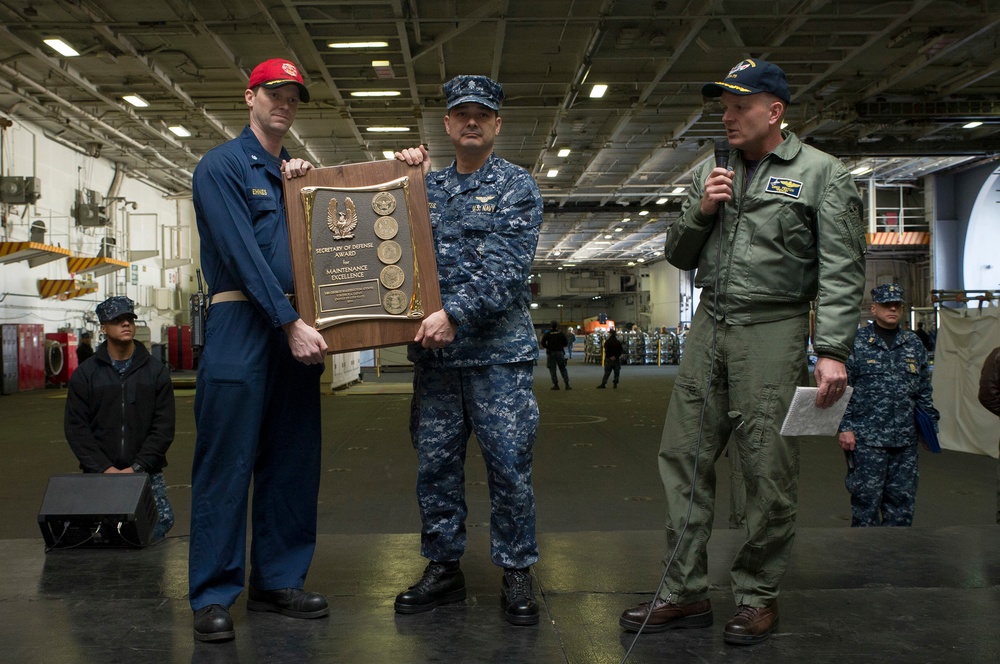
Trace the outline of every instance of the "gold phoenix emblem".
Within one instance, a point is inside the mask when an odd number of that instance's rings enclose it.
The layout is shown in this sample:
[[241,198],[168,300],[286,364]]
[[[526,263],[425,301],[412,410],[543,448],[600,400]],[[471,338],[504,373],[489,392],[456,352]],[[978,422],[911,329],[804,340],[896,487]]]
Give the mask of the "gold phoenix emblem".
[[328,207],[327,224],[333,235],[333,239],[340,240],[353,238],[358,219],[355,205],[350,197],[345,198],[345,211],[338,211],[338,200],[333,197]]

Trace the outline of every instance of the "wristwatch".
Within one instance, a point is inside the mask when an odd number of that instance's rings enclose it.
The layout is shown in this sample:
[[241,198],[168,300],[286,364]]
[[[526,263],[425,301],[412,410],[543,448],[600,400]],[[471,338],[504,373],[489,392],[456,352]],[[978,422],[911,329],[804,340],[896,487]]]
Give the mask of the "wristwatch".
[[145,469],[138,463],[134,463],[131,467],[134,473],[145,473]]

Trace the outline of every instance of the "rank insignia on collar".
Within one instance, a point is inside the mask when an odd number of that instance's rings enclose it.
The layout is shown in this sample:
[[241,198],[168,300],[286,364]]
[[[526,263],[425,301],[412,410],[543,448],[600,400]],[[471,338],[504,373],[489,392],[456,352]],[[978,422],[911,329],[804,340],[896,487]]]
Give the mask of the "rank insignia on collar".
[[802,182],[784,178],[770,177],[767,184],[765,191],[795,198],[799,198],[802,186]]

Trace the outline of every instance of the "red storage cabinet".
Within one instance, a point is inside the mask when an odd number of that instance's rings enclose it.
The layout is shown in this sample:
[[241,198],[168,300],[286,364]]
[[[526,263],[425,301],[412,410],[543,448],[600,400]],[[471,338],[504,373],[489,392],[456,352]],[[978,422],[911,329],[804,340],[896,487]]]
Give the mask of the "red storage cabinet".
[[45,363],[43,325],[38,324],[18,324],[18,391],[45,389]]
[[193,370],[193,355],[191,343],[190,326],[185,324],[184,326],[172,326],[167,328],[168,363],[173,370]]

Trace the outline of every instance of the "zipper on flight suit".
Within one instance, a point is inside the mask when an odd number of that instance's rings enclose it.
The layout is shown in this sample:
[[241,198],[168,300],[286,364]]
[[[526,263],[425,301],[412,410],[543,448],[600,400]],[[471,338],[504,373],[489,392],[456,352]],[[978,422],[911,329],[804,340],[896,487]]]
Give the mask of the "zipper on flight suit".
[[[733,250],[742,217],[742,210],[746,194],[753,181],[759,181],[758,175],[767,160],[771,157],[772,153],[768,152],[759,162],[754,172],[751,182],[746,182],[746,166],[745,159],[739,160],[743,170],[742,176],[744,180],[738,199],[734,199],[735,207],[735,212],[734,223],[730,233],[728,257],[726,264],[725,279],[721,282],[726,285],[726,292],[728,295],[733,258]],[[724,218],[722,224],[723,228],[720,232],[720,240],[725,240],[724,225]],[[725,315],[726,311],[721,318],[725,319]],[[725,303],[721,307],[726,308]]]

